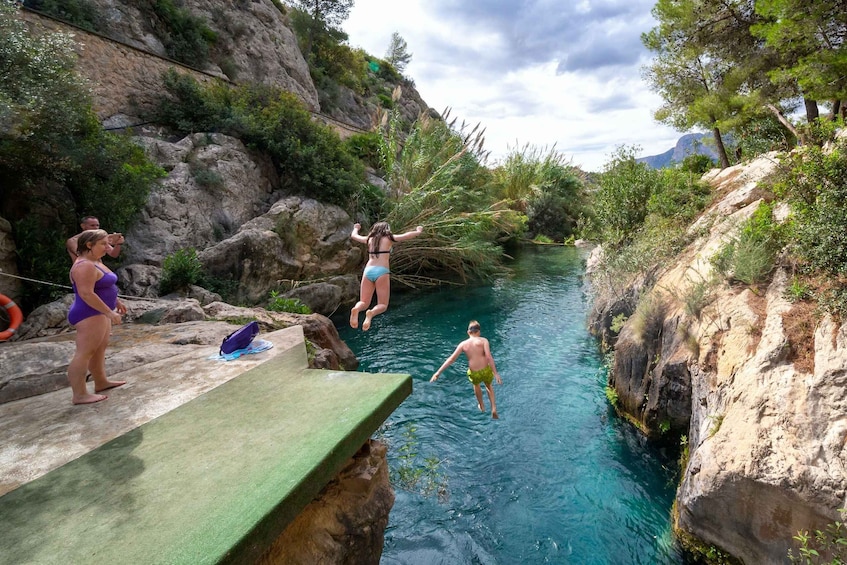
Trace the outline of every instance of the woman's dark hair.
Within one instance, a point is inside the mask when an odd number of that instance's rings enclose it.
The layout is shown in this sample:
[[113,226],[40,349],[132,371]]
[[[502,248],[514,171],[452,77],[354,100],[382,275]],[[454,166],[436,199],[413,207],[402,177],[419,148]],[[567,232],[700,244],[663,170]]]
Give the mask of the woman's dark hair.
[[77,239],[77,250],[76,252],[78,256],[85,252],[89,251],[88,243],[94,243],[100,240],[108,237],[108,233],[104,230],[98,229],[96,230],[87,230],[82,232]]
[[371,255],[380,250],[380,242],[383,237],[387,237],[392,241],[396,241],[387,222],[377,222],[372,227],[367,237],[368,241],[368,250]]

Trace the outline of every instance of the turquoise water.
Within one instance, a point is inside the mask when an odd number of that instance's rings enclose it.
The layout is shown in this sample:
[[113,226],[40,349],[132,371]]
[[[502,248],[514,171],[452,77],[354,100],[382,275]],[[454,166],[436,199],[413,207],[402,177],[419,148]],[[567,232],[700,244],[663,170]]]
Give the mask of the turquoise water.
[[[533,564],[537,563],[608,564],[675,564],[684,562],[672,541],[669,519],[675,484],[675,463],[644,443],[629,425],[616,418],[605,398],[601,357],[595,341],[585,330],[588,302],[582,278],[583,262],[579,251],[571,248],[543,248],[524,251],[513,262],[513,275],[485,287],[396,294],[387,313],[377,318],[368,333],[349,329],[345,317],[336,319],[341,336],[361,360],[360,371],[412,374],[414,391],[376,435],[389,444],[389,462],[396,498],[387,529],[382,564]],[[428,379],[464,337],[470,319],[479,320],[505,384],[495,387],[500,421],[478,411],[463,356],[432,385]]]

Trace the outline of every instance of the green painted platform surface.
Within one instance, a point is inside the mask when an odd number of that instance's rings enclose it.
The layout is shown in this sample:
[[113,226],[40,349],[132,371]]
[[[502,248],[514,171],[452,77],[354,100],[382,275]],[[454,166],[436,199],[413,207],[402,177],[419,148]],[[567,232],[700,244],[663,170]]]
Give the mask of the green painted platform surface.
[[256,558],[318,493],[413,390],[410,376],[305,369],[305,348],[294,348],[173,410],[0,497],[0,564],[171,564],[244,563]]

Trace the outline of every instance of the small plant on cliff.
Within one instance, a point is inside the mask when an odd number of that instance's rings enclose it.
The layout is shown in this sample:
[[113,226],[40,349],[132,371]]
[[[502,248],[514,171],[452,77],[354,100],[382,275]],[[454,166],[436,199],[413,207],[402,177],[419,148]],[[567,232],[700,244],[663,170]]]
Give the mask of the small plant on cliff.
[[607,399],[612,406],[616,408],[618,405],[619,397],[617,392],[614,388],[610,386],[605,386],[605,395]]
[[[847,565],[847,526],[838,520],[827,525],[824,531],[815,530],[813,535],[808,531],[801,531],[792,538],[799,543],[796,556],[792,548],[788,552],[788,557],[791,562],[806,565]],[[847,509],[838,509],[843,516],[847,513]]]
[[610,329],[614,334],[619,334],[629,317],[623,312],[613,317],[610,327]]
[[647,343],[659,337],[663,326],[666,308],[666,304],[664,298],[659,295],[655,295],[651,293],[641,297],[630,321],[635,337],[643,343]]
[[784,292],[784,297],[792,303],[809,299],[812,294],[810,285],[795,276],[792,279],[790,283],[786,288]]
[[709,437],[712,437],[717,434],[721,427],[724,418],[724,414],[717,414],[708,416],[712,423],[709,429],[708,434]]
[[713,299],[713,294],[714,282],[709,280],[701,280],[692,283],[684,293],[682,299],[685,305],[685,312],[698,320],[703,310]]
[[763,282],[774,268],[776,255],[783,246],[785,239],[785,229],[774,221],[772,206],[768,203],[761,203],[751,217],[740,225],[739,235],[723,247],[711,260],[715,270],[728,279],[741,281],[749,286]]
[[165,295],[177,290],[183,289],[198,282],[201,278],[203,274],[203,268],[197,255],[196,250],[192,248],[182,249],[166,257],[163,263],[161,279],[159,285],[160,291],[160,295]]
[[294,298],[288,298],[281,296],[276,290],[271,290],[267,310],[278,312],[284,312],[302,314],[311,314],[312,312],[309,307],[298,299]]
[[687,466],[690,456],[688,439],[686,435],[682,435],[680,438],[680,452],[679,463],[680,471],[684,472],[684,471]]

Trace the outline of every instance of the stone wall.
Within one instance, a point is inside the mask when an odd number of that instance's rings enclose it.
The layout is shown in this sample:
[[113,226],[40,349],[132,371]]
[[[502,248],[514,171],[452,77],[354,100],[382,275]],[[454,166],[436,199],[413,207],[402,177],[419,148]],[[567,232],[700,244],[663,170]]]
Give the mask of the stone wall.
[[[94,33],[25,9],[20,14],[33,30],[69,33],[74,35],[79,71],[91,81],[95,112],[106,127],[123,127],[141,123],[143,114],[152,109],[163,89],[162,74],[172,68],[181,74],[188,74],[202,83],[217,79],[235,85],[222,73],[211,73],[192,68],[173,60],[99,34]],[[357,133],[366,133],[364,129],[318,112],[311,112],[314,118],[336,131],[343,140]]]
[[187,74],[202,82],[218,79],[229,82],[225,75],[218,76],[190,68],[177,62],[33,12],[21,10],[22,16],[32,30],[69,33],[74,36],[78,57],[77,69],[91,81],[95,112],[108,128],[131,125],[140,121],[139,117],[152,108],[156,99],[163,89],[162,74],[172,67],[182,74]]

